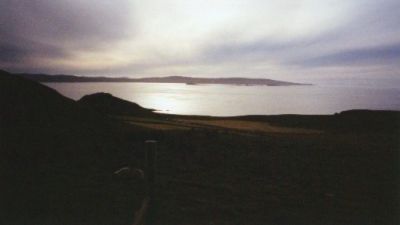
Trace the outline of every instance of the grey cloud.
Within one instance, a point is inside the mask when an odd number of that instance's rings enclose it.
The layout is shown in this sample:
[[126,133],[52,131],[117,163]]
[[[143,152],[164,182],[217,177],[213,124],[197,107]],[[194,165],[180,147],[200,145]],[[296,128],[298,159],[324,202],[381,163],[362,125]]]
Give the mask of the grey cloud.
[[327,35],[316,37],[308,39],[300,39],[284,41],[264,39],[251,42],[233,43],[234,44],[224,43],[220,45],[212,45],[205,48],[203,52],[203,59],[208,61],[219,62],[227,60],[238,60],[240,61],[245,59],[252,60],[265,60],[270,59],[283,60],[289,58],[294,58],[299,55],[306,54],[310,48],[317,46],[324,42],[329,41],[330,37]]
[[368,64],[371,65],[394,65],[400,58],[400,30],[398,26],[400,19],[400,1],[395,0],[377,1],[359,1],[359,6],[354,13],[356,16],[348,24],[344,24],[330,33],[331,39],[321,37],[320,41],[330,44],[337,45],[339,49],[332,49],[326,52],[323,48],[318,49],[311,47],[310,50],[315,52],[308,55],[306,54],[301,57],[289,59],[286,63],[292,63],[303,66],[310,67],[337,66],[356,66]]
[[18,60],[22,57],[27,54],[28,51],[25,49],[15,45],[10,44],[8,45],[5,44],[3,45],[0,44],[0,62],[14,62]]
[[2,36],[8,37],[23,36],[31,38],[38,38],[46,40],[52,39],[74,41],[80,41],[101,39],[118,38],[127,34],[127,30],[123,29],[127,27],[129,22],[128,17],[131,13],[127,0],[105,1],[91,1],[63,0],[59,1],[45,0],[5,0],[0,3],[0,16]]
[[238,43],[224,43],[220,45],[212,45],[205,48],[203,52],[204,60],[208,61],[217,62],[227,60],[242,59],[251,56],[261,55],[266,56],[271,55],[288,48],[290,44],[286,43],[282,43],[270,41],[260,40],[261,41]]
[[200,60],[211,63],[230,62],[235,62],[240,63],[246,61],[252,61],[255,63],[270,60],[279,63],[285,67],[291,66],[312,67],[339,66],[354,66],[367,63],[373,65],[393,65],[393,61],[400,59],[400,31],[398,24],[400,21],[400,1],[392,1],[359,1],[355,9],[354,16],[349,22],[314,35],[282,41],[269,39],[267,38],[250,42],[241,42],[236,41],[217,44],[213,43],[204,48]]
[[68,51],[56,46],[45,44],[24,39],[15,39],[15,42],[0,42],[0,62],[11,62],[23,59],[34,57],[49,57],[53,58],[58,57],[65,57],[69,56]]
[[323,55],[318,57],[313,58],[309,58],[301,60],[297,60],[290,63],[301,65],[301,66],[312,67],[319,66],[317,67],[326,66],[342,66],[363,65],[370,64],[374,65],[379,64],[383,65],[388,64],[394,64],[399,62],[400,56],[400,43],[395,45],[374,47],[370,48],[355,49],[343,51],[327,55]]
[[[94,1],[62,0],[2,0],[0,3],[0,67],[4,67],[12,62],[29,64],[32,59],[36,57],[68,57],[70,52],[76,49],[87,49],[91,50],[100,49],[105,45],[111,42],[126,38],[131,32],[132,25],[130,20],[131,12],[128,0],[122,0],[108,1],[104,0]],[[18,65],[12,65],[13,68]]]

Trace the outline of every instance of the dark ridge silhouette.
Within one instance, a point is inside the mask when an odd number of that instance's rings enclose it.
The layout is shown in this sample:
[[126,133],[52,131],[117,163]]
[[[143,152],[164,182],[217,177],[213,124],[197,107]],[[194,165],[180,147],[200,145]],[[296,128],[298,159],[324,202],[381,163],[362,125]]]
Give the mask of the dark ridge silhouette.
[[155,115],[153,112],[154,110],[144,108],[139,105],[135,103],[131,102],[115,97],[108,93],[94,93],[96,94],[87,95],[83,96],[77,103],[91,107],[97,111],[104,114],[115,115],[120,115],[141,116],[150,116]]
[[155,77],[145,78],[135,78],[119,77],[115,78],[109,77],[89,77],[70,75],[58,75],[36,74],[32,74],[22,73],[17,75],[40,82],[133,82],[156,83],[183,83],[192,85],[199,84],[215,84],[238,85],[254,85],[277,86],[306,85],[310,85],[311,84],[306,84],[290,82],[274,80],[270,79],[252,78],[233,77],[223,78],[200,78],[180,76]]
[[3,125],[10,124],[15,125],[15,123],[28,124],[35,123],[45,125],[53,122],[74,121],[84,122],[86,124],[94,121],[98,122],[102,119],[100,114],[79,105],[74,101],[63,96],[54,90],[39,83],[28,80],[16,75],[12,75],[4,71],[0,71],[0,88],[1,92],[0,101],[1,110],[0,114]]
[[[132,149],[126,141],[122,139],[115,121],[111,122],[104,116],[89,107],[79,104],[61,95],[55,91],[43,85],[0,70],[0,174],[1,178],[0,197],[0,224],[41,224],[45,225],[56,224],[130,224],[133,217],[134,210],[139,206],[141,195],[140,185],[126,187],[126,185],[113,177],[113,171],[124,164],[132,153]],[[126,192],[126,188],[130,188],[131,192]]]

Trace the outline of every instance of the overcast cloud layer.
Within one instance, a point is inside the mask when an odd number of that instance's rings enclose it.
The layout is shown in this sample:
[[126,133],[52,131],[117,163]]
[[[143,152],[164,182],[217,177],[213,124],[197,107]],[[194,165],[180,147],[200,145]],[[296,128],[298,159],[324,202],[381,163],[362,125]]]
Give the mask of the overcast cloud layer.
[[166,1],[162,0],[133,1],[127,0],[56,0],[1,0],[0,5],[0,68],[14,72],[33,72],[90,75],[129,76],[135,77],[169,75],[206,76],[236,76],[280,78],[293,79],[309,76],[400,76],[400,0],[351,0],[347,1],[327,0],[278,0],[274,1],[254,0],[199,1],[183,0]]

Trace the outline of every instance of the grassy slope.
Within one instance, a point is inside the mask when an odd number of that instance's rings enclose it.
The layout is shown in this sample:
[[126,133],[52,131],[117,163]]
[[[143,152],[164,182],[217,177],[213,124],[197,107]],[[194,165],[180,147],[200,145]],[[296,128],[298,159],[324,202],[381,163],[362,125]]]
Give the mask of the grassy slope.
[[399,112],[381,112],[347,112],[333,116],[267,116],[227,118],[176,116],[165,115],[157,119],[150,119],[134,117],[117,117],[122,121],[150,128],[157,133],[160,142],[158,164],[159,175],[158,196],[155,220],[155,224],[395,224],[399,222],[398,212],[399,208]]

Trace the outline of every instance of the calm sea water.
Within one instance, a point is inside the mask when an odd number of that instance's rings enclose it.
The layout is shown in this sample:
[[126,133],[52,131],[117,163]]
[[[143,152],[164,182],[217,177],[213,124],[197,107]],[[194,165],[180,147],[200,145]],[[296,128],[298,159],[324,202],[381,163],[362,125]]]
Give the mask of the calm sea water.
[[351,85],[347,83],[321,84],[310,86],[245,86],[223,85],[191,85],[171,83],[167,84],[157,83],[44,83],[49,87],[53,88],[63,95],[76,100],[87,94],[99,92],[107,92],[117,97],[137,103],[144,107],[155,109],[160,112],[178,114],[225,116],[256,114],[260,115],[283,114],[330,114],[351,109],[371,109],[400,110],[400,88],[394,85],[385,85],[377,87],[373,85]]

